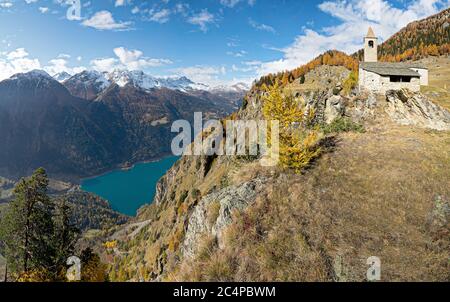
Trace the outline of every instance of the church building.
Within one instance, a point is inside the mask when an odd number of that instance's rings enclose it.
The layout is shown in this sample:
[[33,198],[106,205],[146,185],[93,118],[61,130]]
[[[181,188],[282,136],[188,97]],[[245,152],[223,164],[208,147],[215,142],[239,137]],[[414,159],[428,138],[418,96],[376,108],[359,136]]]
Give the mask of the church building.
[[369,28],[367,35],[364,39],[364,62],[360,62],[359,67],[359,86],[360,90],[366,90],[383,94],[390,90],[397,90],[405,88],[415,92],[420,91],[420,86],[424,86],[428,85],[428,69],[421,64],[414,62],[402,62],[396,63],[378,62],[377,49],[378,51],[378,39],[375,35],[373,29]]

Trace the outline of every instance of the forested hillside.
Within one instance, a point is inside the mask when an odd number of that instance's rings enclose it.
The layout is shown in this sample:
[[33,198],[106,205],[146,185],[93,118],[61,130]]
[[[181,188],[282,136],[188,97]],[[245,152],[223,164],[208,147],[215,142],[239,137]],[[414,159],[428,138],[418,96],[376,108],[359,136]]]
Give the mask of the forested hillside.
[[[404,28],[380,45],[378,53],[380,61],[397,62],[411,60],[418,60],[430,56],[436,56],[450,53],[450,7],[440,13],[419,21],[413,22],[409,24]],[[355,55],[360,61],[363,57],[363,51],[359,50]]]
[[[430,56],[436,56],[450,54],[450,8],[428,18],[410,23],[404,28],[380,45],[378,50],[379,61],[397,62],[411,60],[418,60]],[[261,88],[263,84],[270,87],[277,82],[281,87],[299,80],[301,84],[304,80],[305,74],[319,66],[325,65],[332,66],[343,66],[352,71],[357,72],[359,63],[363,58],[363,49],[350,56],[342,52],[335,50],[328,51],[320,55],[308,63],[290,71],[285,71],[274,74],[269,74],[260,78],[253,87],[251,91],[255,91]]]
[[356,72],[358,69],[358,61],[354,58],[340,51],[334,50],[330,50],[320,55],[311,61],[306,64],[299,67],[293,70],[289,71],[280,72],[276,74],[269,74],[260,78],[255,84],[252,89],[252,91],[259,90],[263,85],[267,86],[271,86],[277,83],[279,85],[283,87],[299,79],[300,83],[304,82],[304,76],[310,71],[318,67],[323,65],[334,66],[342,66],[348,69]]

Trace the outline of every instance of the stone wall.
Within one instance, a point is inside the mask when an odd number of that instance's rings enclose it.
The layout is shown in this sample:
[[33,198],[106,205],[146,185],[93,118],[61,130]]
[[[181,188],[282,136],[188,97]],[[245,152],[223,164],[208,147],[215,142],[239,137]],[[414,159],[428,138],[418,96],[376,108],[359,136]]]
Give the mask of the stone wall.
[[360,90],[364,90],[375,91],[375,92],[379,91],[381,86],[380,82],[381,80],[381,76],[375,73],[360,69],[360,77],[359,82]]
[[388,76],[381,76],[380,79],[380,83],[381,83],[379,91],[381,93],[385,93],[389,90],[400,90],[404,88],[408,89],[413,92],[420,92],[420,78],[411,78],[411,82],[390,82],[390,77]]
[[421,77],[420,80],[420,85],[424,86],[428,86],[429,84],[429,82],[428,69],[414,68],[410,68],[413,70],[419,73]]
[[390,76],[381,76],[375,73],[361,69],[360,68],[360,73],[359,84],[360,90],[366,90],[374,92],[383,94],[390,90],[399,90],[405,88],[411,91],[416,92],[420,92],[421,78],[412,78],[410,82],[390,82]]

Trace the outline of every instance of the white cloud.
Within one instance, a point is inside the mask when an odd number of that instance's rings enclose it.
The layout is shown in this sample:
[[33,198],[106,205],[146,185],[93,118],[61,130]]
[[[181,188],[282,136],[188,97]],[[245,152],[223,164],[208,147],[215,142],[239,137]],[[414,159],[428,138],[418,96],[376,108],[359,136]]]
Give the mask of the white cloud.
[[199,65],[195,66],[173,69],[172,71],[178,75],[187,77],[193,81],[199,83],[208,84],[206,85],[215,86],[223,84],[224,82],[220,77],[226,74],[226,68],[223,66],[219,67],[215,66],[206,66]]
[[63,53],[62,53],[58,55],[58,58],[63,58],[67,59],[71,58],[71,55]]
[[136,14],[140,12],[140,8],[136,6],[131,10],[132,15],[133,14]]
[[349,53],[353,53],[362,47],[362,38],[367,32],[368,27],[372,26],[376,34],[384,41],[410,22],[426,17],[438,11],[436,4],[440,3],[440,0],[414,0],[404,9],[397,8],[393,6],[385,0],[334,0],[322,2],[319,6],[320,9],[331,16],[340,20],[340,24],[333,27],[325,27],[319,30],[304,29],[304,33],[296,37],[294,42],[290,45],[282,49],[283,57],[278,60],[262,63],[258,69],[257,74],[259,76],[278,71],[293,69],[309,61],[324,51],[332,49],[337,49]]
[[75,67],[71,67],[67,66],[68,62],[66,59],[60,58],[56,58],[58,59],[53,59],[49,61],[49,65],[44,67],[43,69],[48,73],[51,75],[54,75],[58,73],[65,72],[66,72],[72,75],[83,71],[87,69],[86,68],[81,66]]
[[169,21],[169,19],[171,12],[169,9],[161,9],[163,10],[156,11],[152,10],[149,12],[150,16],[150,21],[151,21],[163,24]]
[[208,29],[208,25],[215,22],[215,18],[213,14],[209,13],[207,9],[203,9],[200,13],[194,15],[188,18],[187,22],[194,25],[198,25],[199,26],[201,31],[206,32]]
[[11,2],[6,1],[8,2],[0,2],[0,7],[3,8],[11,8],[13,5],[13,3]]
[[130,29],[131,22],[116,22],[113,17],[111,13],[109,11],[103,10],[105,11],[100,11],[94,14],[91,18],[84,21],[81,23],[85,26],[94,28],[100,30],[126,30]]
[[39,0],[26,0],[24,1],[28,4],[35,3]]
[[16,50],[12,51],[11,52],[7,54],[7,59],[10,60],[22,58],[27,57],[29,55],[27,51],[23,48],[17,48]]
[[174,13],[181,14],[181,15],[186,17],[188,15],[190,7],[189,4],[183,3],[177,3],[174,8]]
[[118,60],[114,58],[102,58],[100,59],[95,59],[91,61],[91,65],[93,69],[98,71],[102,72],[106,71],[109,72],[115,69],[117,65]]
[[241,50],[236,52],[230,51],[228,51],[227,54],[228,55],[236,57],[243,57],[248,54],[248,52],[243,50]]
[[19,48],[11,52],[4,54],[0,54],[0,80],[8,78],[17,73],[21,73],[30,71],[34,69],[40,69],[41,67],[40,63],[38,59],[30,58],[28,52],[23,48]]
[[276,30],[271,26],[265,24],[259,23],[250,18],[249,17],[249,22],[250,26],[258,30],[262,31],[266,31],[272,33],[276,33]]
[[241,1],[239,0],[220,0],[220,3],[225,6],[229,7],[233,7]]
[[[220,0],[220,4],[222,4],[224,6],[232,8],[240,2],[243,0]],[[253,6],[255,4],[256,0],[248,0],[247,3],[251,6]]]
[[126,1],[124,0],[116,0],[115,3],[115,7],[124,6]]
[[49,8],[47,7],[40,7],[38,8],[40,12],[44,14],[48,12]]
[[100,71],[112,71],[115,69],[140,70],[144,70],[149,68],[162,66],[173,63],[171,60],[165,59],[161,59],[151,58],[145,57],[142,51],[138,50],[129,50],[123,47],[117,47],[113,51],[117,58],[103,58],[92,60],[91,64],[94,69]]
[[85,68],[80,66],[76,67],[69,67],[67,59],[71,57],[66,54],[60,54],[57,58],[50,60],[48,66],[42,66],[39,60],[35,58],[31,58],[28,52],[23,48],[17,48],[17,49],[8,53],[0,53],[0,80],[8,78],[15,74],[28,72],[35,69],[42,69],[52,75],[59,73],[64,71],[70,74],[74,74],[85,70]]

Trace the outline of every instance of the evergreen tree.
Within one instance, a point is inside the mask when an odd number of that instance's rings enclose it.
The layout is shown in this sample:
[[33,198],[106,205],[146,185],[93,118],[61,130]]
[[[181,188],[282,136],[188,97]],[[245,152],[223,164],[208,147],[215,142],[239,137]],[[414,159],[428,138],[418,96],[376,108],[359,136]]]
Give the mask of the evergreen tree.
[[48,182],[48,178],[44,169],[40,168],[34,172],[30,179],[23,178],[19,181],[14,190],[15,199],[11,202],[0,224],[0,237],[5,246],[5,256],[9,265],[10,270],[16,273],[27,273],[32,270],[45,270],[51,267],[53,255],[52,241],[53,231],[53,223],[52,218],[53,204],[47,194]]
[[44,168],[38,168],[31,177],[21,179],[14,189],[14,199],[9,205],[0,223],[0,240],[3,246],[3,252],[7,262],[9,271],[21,281],[38,281],[61,280],[67,258],[73,254],[77,231],[70,223],[70,209],[65,200],[59,200],[56,204],[47,194],[49,181]]
[[79,230],[71,223],[71,219],[72,215],[70,206],[65,198],[60,198],[55,203],[55,210],[53,218],[55,228],[53,239],[55,255],[54,261],[56,278],[64,278],[65,268],[67,259],[72,256],[75,248],[75,245],[78,239]]

